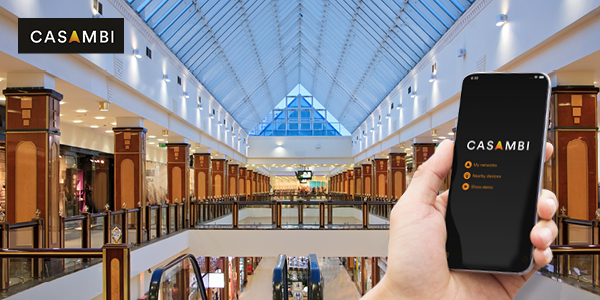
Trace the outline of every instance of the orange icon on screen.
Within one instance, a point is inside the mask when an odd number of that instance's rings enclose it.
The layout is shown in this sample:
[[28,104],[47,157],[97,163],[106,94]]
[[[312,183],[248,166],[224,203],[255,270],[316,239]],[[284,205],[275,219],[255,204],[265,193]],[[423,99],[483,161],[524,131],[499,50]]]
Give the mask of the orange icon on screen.
[[467,172],[465,172],[464,175],[464,179],[469,179],[471,177],[471,173]]
[[462,186],[462,189],[466,191],[467,190],[469,189],[470,185],[468,183],[464,183]]
[[472,163],[469,161],[468,160],[465,164],[465,167],[468,169],[472,167]]

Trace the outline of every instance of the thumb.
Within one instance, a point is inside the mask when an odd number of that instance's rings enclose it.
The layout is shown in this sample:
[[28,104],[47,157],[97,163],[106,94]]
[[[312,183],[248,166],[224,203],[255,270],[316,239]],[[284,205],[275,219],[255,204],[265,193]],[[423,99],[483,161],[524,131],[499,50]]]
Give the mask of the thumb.
[[439,189],[443,179],[446,177],[452,165],[453,155],[453,149],[454,145],[452,141],[448,140],[444,140],[437,148],[434,155],[432,156],[423,164],[417,169],[409,186],[403,197],[407,197],[407,199],[416,199],[414,201],[420,201],[427,204],[433,205],[438,194]]

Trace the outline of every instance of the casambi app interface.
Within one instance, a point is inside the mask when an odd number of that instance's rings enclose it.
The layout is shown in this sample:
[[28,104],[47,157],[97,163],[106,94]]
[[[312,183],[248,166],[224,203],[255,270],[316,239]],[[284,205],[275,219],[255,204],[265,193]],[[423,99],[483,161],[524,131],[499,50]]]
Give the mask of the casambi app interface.
[[450,268],[516,272],[524,271],[529,266],[532,247],[529,236],[535,221],[541,162],[545,145],[544,137],[549,83],[546,77],[540,74],[476,74],[468,76],[463,82],[455,145],[448,208],[446,217],[447,229],[447,254]]

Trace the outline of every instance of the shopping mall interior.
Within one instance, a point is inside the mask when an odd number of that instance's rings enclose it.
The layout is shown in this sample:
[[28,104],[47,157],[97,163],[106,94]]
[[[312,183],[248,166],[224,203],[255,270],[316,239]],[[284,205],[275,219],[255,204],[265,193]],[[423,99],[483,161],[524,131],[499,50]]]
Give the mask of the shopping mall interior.
[[[455,141],[463,78],[475,72],[547,73],[551,87],[547,140],[555,150],[543,167],[543,187],[557,195],[556,237],[551,243],[552,261],[538,269],[513,299],[600,299],[600,233],[597,96],[600,77],[600,2],[593,0],[279,0],[263,1],[173,0],[0,0],[0,299],[263,299],[361,299],[391,276],[388,269],[391,247],[392,208],[401,201],[418,168],[431,158],[445,140]],[[116,53],[28,51],[20,44],[27,38],[49,44],[61,43],[59,36],[21,34],[27,18],[39,18],[38,24],[54,24],[53,19],[123,20],[123,50]],[[439,186],[439,194],[449,189],[452,174],[446,174]],[[504,103],[518,112],[522,104],[507,96]],[[80,33],[75,42],[91,42],[92,36]],[[419,271],[413,275],[416,281],[430,275]],[[505,118],[507,129],[514,120],[510,115]],[[412,263],[427,265],[427,259]]]

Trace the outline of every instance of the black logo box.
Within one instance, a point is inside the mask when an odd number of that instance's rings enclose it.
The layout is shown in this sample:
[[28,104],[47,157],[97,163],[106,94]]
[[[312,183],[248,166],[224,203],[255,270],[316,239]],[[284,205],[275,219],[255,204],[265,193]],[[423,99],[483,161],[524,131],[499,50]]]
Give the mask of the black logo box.
[[[18,53],[120,53],[124,53],[124,19],[120,18],[18,18]],[[107,32],[109,38],[107,43],[100,43],[101,30]],[[77,33],[80,43],[74,42],[68,43],[74,30]],[[54,42],[46,39],[49,31],[54,38]],[[59,40],[64,41],[65,39],[59,36],[59,31],[64,31],[61,35],[66,37],[66,41],[60,44]],[[90,42],[92,35],[95,34],[95,42]],[[84,31],[88,38],[84,44]]]

